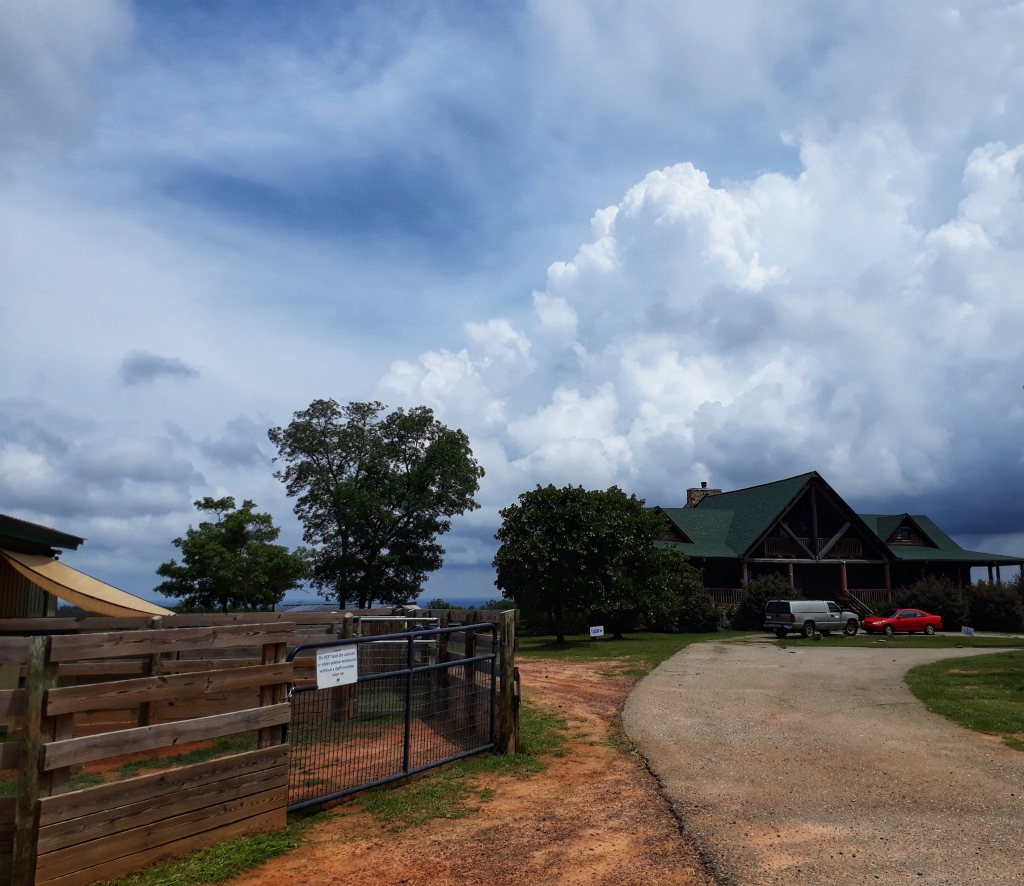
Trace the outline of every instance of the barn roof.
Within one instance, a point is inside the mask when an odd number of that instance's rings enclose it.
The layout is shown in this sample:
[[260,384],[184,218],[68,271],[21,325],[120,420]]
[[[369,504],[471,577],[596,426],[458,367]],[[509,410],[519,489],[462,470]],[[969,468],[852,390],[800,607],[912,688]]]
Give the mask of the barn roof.
[[76,550],[86,539],[48,527],[4,514],[0,514],[0,546],[12,547],[11,540],[16,543],[12,546],[26,549],[26,551],[43,553],[52,548]]

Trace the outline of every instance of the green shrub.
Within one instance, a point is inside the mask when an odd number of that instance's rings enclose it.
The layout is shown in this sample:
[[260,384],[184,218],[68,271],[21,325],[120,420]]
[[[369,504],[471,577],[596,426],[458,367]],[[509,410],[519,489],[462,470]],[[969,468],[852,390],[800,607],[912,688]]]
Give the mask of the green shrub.
[[1006,632],[1016,632],[1024,628],[1024,605],[1019,594],[1013,587],[1000,583],[980,582],[971,589],[969,605],[970,625],[979,630]]
[[929,576],[917,582],[908,589],[901,591],[897,599],[897,606],[905,608],[917,608],[942,617],[944,630],[957,631],[968,622],[970,615],[970,596],[948,579]]
[[685,596],[680,602],[675,629],[683,633],[708,633],[718,631],[723,621],[723,613],[721,609],[702,588],[698,593]]
[[796,592],[781,575],[775,574],[748,582],[744,588],[739,602],[732,616],[731,627],[736,630],[763,630],[765,608],[768,601],[774,599],[805,599],[802,595]]

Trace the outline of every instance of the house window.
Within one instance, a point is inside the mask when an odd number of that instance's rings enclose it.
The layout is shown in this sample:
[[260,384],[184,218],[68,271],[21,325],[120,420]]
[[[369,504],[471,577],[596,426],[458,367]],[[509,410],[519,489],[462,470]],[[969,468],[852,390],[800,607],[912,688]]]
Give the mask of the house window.
[[901,528],[899,536],[901,540],[909,541],[911,538],[910,528]]

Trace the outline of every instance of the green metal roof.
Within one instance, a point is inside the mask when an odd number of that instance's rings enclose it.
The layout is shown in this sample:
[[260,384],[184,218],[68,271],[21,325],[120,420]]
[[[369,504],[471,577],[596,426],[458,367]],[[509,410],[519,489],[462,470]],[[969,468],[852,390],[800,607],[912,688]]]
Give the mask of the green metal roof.
[[924,515],[901,514],[897,515],[860,515],[883,541],[889,537],[899,524],[909,517],[936,547],[928,547],[913,545],[886,545],[898,561],[927,562],[949,561],[978,563],[980,565],[999,564],[1014,565],[1024,562],[1024,558],[966,550],[961,547],[929,518]]
[[[734,512],[730,510],[719,510],[695,508],[668,508],[663,511],[682,533],[698,546],[712,545],[726,548],[730,526]],[[711,555],[706,556],[721,556],[721,554]]]
[[34,544],[45,545],[54,548],[75,550],[86,540],[48,527],[6,515],[0,513],[0,535]]
[[739,555],[729,547],[723,544],[691,544],[671,541],[655,542],[656,547],[669,547],[685,554],[691,558],[715,558],[738,559]]
[[[704,497],[694,508],[663,508],[659,509],[691,542],[665,542],[691,557],[737,559],[764,533],[817,474],[811,472],[774,482]],[[857,515],[897,561],[933,562],[952,561],[977,565],[1024,564],[1024,558],[964,550],[925,515],[860,514]],[[936,547],[906,545],[884,545],[894,530],[908,517]]]
[[878,537],[883,541],[890,537],[892,533],[899,525],[908,514],[894,515],[860,514],[861,518]]
[[[726,536],[722,540],[738,555],[743,553],[769,526],[785,509],[815,474],[811,472],[782,480],[706,497],[701,500],[696,508],[688,509],[696,513],[732,512]],[[695,543],[696,538],[690,535]]]

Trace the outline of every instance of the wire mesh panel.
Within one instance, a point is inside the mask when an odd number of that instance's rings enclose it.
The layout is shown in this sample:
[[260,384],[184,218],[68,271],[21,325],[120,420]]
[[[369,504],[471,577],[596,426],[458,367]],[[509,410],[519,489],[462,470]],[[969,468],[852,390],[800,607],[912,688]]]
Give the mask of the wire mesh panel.
[[495,722],[496,632],[492,624],[417,630],[404,633],[307,644],[297,647],[288,658],[308,649],[335,649],[354,645],[358,650],[358,681],[325,689],[312,685],[295,687],[291,697],[292,717],[288,737],[291,748],[289,808],[300,808],[380,784],[493,746]]

